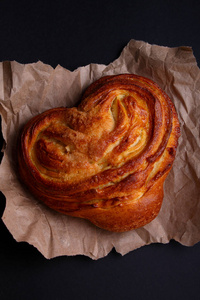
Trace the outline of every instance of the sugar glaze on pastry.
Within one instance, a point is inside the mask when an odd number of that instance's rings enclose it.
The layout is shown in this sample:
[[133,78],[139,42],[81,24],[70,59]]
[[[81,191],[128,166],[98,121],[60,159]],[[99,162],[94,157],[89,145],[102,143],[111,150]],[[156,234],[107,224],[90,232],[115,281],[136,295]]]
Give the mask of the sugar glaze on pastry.
[[163,183],[172,166],[175,157],[180,129],[176,111],[171,100],[159,86],[151,80],[143,77],[131,74],[118,75],[102,77],[87,88],[78,107],[66,108],[62,107],[51,109],[31,119],[24,127],[20,136],[18,146],[18,157],[19,171],[21,179],[35,196],[52,209],[65,214],[90,220],[95,225],[106,230],[119,232],[126,231],[140,227],[150,222],[158,215],[163,199]]

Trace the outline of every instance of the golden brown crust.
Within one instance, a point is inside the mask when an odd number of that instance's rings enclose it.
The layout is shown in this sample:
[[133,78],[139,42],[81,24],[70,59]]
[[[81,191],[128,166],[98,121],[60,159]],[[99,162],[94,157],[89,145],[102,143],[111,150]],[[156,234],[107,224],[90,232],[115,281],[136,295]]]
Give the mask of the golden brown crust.
[[81,104],[76,108],[57,108],[49,110],[37,116],[29,121],[24,128],[20,137],[18,149],[18,158],[20,175],[23,181],[35,196],[40,199],[47,205],[53,209],[66,214],[87,219],[96,225],[107,230],[116,231],[125,231],[140,227],[148,223],[156,217],[161,207],[163,195],[163,183],[172,166],[175,156],[180,129],[176,112],[173,104],[167,95],[152,80],[131,74],[122,74],[120,75],[103,77],[92,84],[83,95]]

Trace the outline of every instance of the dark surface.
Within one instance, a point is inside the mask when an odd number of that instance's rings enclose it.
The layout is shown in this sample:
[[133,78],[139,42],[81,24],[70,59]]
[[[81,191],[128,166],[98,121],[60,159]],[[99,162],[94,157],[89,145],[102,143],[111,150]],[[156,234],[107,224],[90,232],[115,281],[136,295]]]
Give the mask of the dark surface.
[[[0,0],[0,61],[7,60],[15,60],[21,63],[30,63],[40,60],[54,67],[58,64],[71,70],[90,63],[99,63],[108,64],[118,57],[124,46],[128,43],[130,39],[143,40],[152,44],[174,47],[184,45],[192,47],[199,66],[200,64],[200,1],[132,1],[128,0],[118,1],[105,0],[88,2],[82,1],[12,1]],[[200,299],[200,242],[192,247],[185,247],[173,241],[166,245],[154,244],[140,248],[122,257],[113,250],[108,256],[95,262],[85,256],[63,257],[47,260],[33,247],[25,243],[17,243],[13,238],[1,220],[0,221],[0,299],[114,299]],[[1,217],[5,206],[5,198],[1,193],[0,206]],[[3,140],[1,135],[1,146]]]

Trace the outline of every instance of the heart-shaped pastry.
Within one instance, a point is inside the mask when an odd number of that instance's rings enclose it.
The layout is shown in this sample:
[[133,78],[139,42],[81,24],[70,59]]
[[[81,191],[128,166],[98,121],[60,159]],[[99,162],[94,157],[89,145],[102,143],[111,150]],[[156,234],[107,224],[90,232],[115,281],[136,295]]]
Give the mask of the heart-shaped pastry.
[[59,108],[51,109],[31,119],[24,127],[18,143],[18,159],[20,176],[22,180],[34,195],[52,209],[68,215],[87,219],[97,226],[110,231],[125,231],[140,227],[152,221],[158,214],[161,207],[163,196],[163,183],[172,166],[175,156],[180,129],[176,111],[172,102],[156,83],[146,78],[131,74],[122,74],[120,75],[103,77],[90,85],[83,95],[81,103],[77,108]]

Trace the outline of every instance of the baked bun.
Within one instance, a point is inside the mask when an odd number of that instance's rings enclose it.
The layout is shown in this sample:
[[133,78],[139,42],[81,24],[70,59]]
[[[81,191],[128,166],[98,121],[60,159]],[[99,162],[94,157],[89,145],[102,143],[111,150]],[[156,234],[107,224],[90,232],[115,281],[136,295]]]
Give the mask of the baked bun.
[[163,183],[172,166],[175,156],[180,129],[176,111],[173,104],[165,92],[160,89],[158,85],[149,79],[131,74],[120,75],[103,77],[90,85],[83,95],[81,104],[76,108],[59,108],[51,109],[31,119],[25,126],[19,139],[18,150],[19,171],[22,180],[34,195],[52,209],[65,214],[90,220],[95,225],[106,230],[119,232],[126,231],[143,226],[153,220],[158,214],[161,207],[163,196]]

